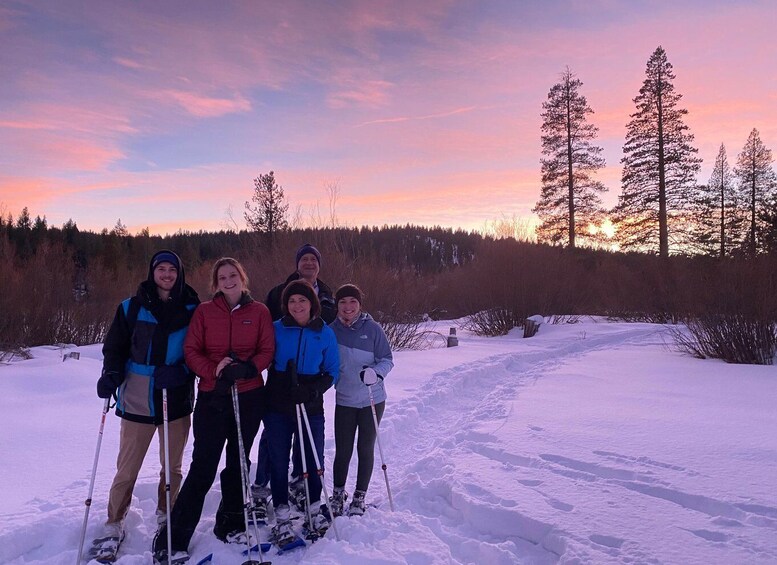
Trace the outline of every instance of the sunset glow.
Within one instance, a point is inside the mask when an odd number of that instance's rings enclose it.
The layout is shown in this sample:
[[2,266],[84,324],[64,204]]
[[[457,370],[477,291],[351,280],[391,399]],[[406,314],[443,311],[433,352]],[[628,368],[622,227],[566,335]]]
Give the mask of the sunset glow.
[[72,218],[82,228],[100,230],[121,220],[134,233],[147,226],[153,232],[224,228],[229,208],[242,227],[243,203],[250,198],[254,177],[273,170],[292,208],[310,215],[317,205],[328,216],[327,184],[338,186],[337,217],[346,226],[418,223],[476,230],[507,216],[536,222],[531,212],[540,192],[540,106],[566,65],[582,80],[607,164],[597,177],[609,188],[603,202],[613,206],[620,191],[620,158],[626,127],[650,55],[659,44],[666,49],[703,164],[699,182],[707,183],[721,142],[733,163],[752,129],[757,127],[766,146],[777,152],[777,59],[774,47],[777,5],[770,1],[697,0],[673,2],[634,1],[463,2],[444,0],[420,2],[361,0],[326,2],[132,2],[11,0],[0,5],[0,211],[17,215],[23,206],[57,226]]

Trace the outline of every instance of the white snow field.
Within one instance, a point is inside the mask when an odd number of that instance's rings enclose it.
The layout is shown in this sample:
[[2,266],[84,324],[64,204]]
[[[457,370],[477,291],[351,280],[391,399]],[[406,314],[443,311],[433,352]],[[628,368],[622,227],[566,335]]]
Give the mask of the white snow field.
[[[777,563],[777,366],[732,366],[719,361],[698,360],[674,351],[666,329],[660,325],[617,323],[590,318],[578,324],[543,325],[536,336],[523,340],[519,332],[500,338],[478,338],[459,328],[459,347],[396,353],[396,369],[386,378],[389,399],[380,433],[397,511],[390,512],[378,453],[368,499],[379,504],[360,518],[338,517],[339,542],[331,528],[324,539],[288,554],[267,556],[273,563],[360,564],[506,564],[603,563],[740,564]],[[0,563],[19,565],[75,563],[102,407],[94,389],[101,365],[100,345],[76,348],[39,347],[32,350],[35,359],[0,366]],[[118,565],[150,564],[159,455],[154,442],[141,473],[126,523],[127,537],[119,553]],[[107,420],[86,542],[100,532],[117,451],[119,421],[111,412]],[[208,497],[203,518],[191,543],[192,565],[211,552],[214,564],[242,564],[241,548],[220,543],[211,532],[219,494],[217,481]],[[330,472],[334,454],[332,423],[334,393],[328,392],[326,471]],[[436,329],[445,335],[456,322],[437,322]],[[81,359],[62,360],[63,353],[80,351]],[[347,489],[353,491],[355,457]],[[183,464],[189,468],[191,440]]]

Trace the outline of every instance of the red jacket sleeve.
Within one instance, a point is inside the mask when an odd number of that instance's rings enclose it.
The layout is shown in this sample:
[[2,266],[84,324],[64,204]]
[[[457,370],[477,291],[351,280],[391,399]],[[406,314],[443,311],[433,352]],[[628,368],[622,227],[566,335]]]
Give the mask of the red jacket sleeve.
[[204,388],[211,389],[215,384],[215,370],[218,365],[209,359],[207,353],[205,346],[205,318],[203,309],[200,305],[195,311],[190,324],[188,330],[184,344],[184,353],[187,366],[198,376],[203,380],[207,381],[212,384]]
[[273,359],[275,348],[275,338],[271,315],[267,307],[263,304],[259,303],[260,307],[260,313],[259,318],[260,326],[260,330],[256,347],[256,354],[251,358],[259,373],[268,368]]

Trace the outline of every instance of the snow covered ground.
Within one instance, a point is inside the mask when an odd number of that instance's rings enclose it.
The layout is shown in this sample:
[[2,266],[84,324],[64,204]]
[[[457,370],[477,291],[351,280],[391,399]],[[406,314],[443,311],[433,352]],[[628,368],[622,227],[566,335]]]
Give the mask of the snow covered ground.
[[[273,563],[370,564],[655,563],[744,564],[777,562],[777,367],[728,365],[718,361],[700,361],[673,351],[665,329],[658,325],[614,323],[590,320],[573,325],[543,326],[532,339],[521,339],[520,332],[501,338],[477,338],[459,329],[459,348],[397,353],[395,369],[386,380],[390,396],[381,433],[397,512],[389,512],[382,473],[377,466],[368,498],[381,504],[361,518],[338,518],[339,542],[332,532],[309,548],[281,556],[271,555]],[[34,359],[0,366],[0,564],[74,564],[102,406],[94,391],[100,368],[100,346],[74,348],[35,348]],[[159,457],[153,444],[135,491],[119,565],[149,564]],[[87,539],[99,533],[118,444],[119,419],[108,416]],[[236,548],[219,543],[211,533],[218,496],[217,483],[206,501],[204,516],[192,544],[193,561],[213,551],[215,565],[244,562]],[[327,423],[327,471],[331,468],[334,448],[331,417]],[[81,359],[61,361],[63,352],[80,351]],[[450,322],[437,322],[437,329],[446,334]],[[333,393],[329,393],[328,414],[332,414]],[[190,461],[191,441],[184,464]]]

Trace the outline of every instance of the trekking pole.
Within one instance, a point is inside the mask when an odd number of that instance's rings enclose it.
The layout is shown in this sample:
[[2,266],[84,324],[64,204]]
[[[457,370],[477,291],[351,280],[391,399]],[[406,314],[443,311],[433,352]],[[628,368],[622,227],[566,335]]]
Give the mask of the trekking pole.
[[[259,536],[257,521],[253,505],[248,502],[252,499],[250,492],[249,474],[244,447],[241,425],[237,384],[235,383],[231,388],[233,409],[236,423],[241,474],[243,505],[243,509],[246,532],[246,540],[248,560],[241,565],[271,565],[271,562],[265,560],[261,540]],[[253,521],[254,536],[255,536],[260,557],[260,561],[256,561],[251,558],[252,545],[249,535],[249,524],[248,509],[250,505]]]
[[103,434],[107,413],[110,407],[110,397],[105,399],[101,417],[96,448],[87,499],[85,501],[85,512],[80,537],[78,551],[76,557],[76,565],[78,565],[81,561],[88,520],[89,513],[91,505],[95,479],[98,463]]
[[166,511],[166,524],[168,559],[173,555],[172,550],[172,541],[171,506],[171,484],[169,439],[168,416],[167,388],[162,388],[163,423],[164,455],[165,479]]
[[319,458],[316,450],[312,432],[305,406],[303,404],[298,406],[300,407],[308,435],[317,469],[317,473],[320,479],[324,493],[325,504],[332,519],[331,523],[335,533],[336,540],[340,542],[340,539],[336,524],[329,503],[329,495],[324,478],[324,470]]
[[[391,510],[393,513],[394,509],[394,505],[387,472],[387,466],[384,460],[384,456],[380,439],[379,429],[379,425],[377,417],[372,387],[368,386],[368,390],[377,442],[379,450],[381,462],[381,467],[383,471]],[[369,368],[364,371],[370,370],[374,372],[375,369]]]
[[[310,508],[310,496],[308,480],[309,476],[307,469],[307,465],[301,415],[300,404],[295,404],[296,417],[298,430],[297,431],[300,447],[300,456],[303,474],[303,484],[305,492],[306,506],[306,513],[309,526],[313,528],[312,515]],[[295,389],[299,388],[298,376],[296,364],[293,360],[288,360],[287,369],[289,370],[292,387]],[[312,448],[316,447],[311,445]]]
[[302,432],[302,426],[300,404],[296,404],[295,406],[301,457],[303,483],[305,492],[306,506],[306,513],[309,525],[312,529],[312,514],[310,508],[310,497],[308,480],[309,476],[307,469],[307,464],[305,450],[305,441]]

